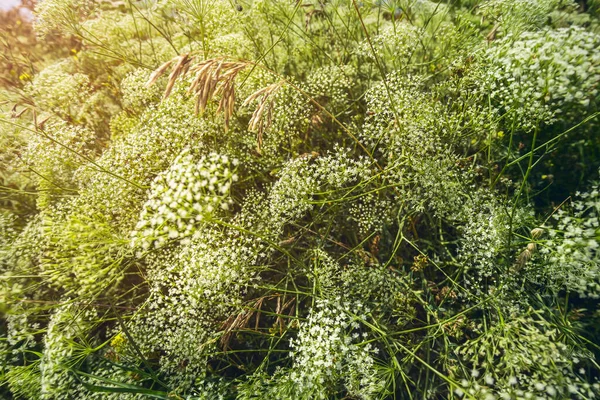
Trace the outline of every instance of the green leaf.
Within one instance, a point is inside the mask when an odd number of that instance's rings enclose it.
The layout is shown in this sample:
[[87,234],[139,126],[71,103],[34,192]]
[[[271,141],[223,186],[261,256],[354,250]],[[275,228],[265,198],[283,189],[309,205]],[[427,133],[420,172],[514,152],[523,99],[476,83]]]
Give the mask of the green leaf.
[[[89,374],[79,371],[72,371],[84,387],[92,392],[117,393],[128,393],[143,394],[153,398],[164,399],[170,399],[169,394],[165,392],[148,389],[138,386],[115,381],[104,377]],[[94,385],[83,381],[78,376],[82,376],[100,381],[113,385],[114,387]]]

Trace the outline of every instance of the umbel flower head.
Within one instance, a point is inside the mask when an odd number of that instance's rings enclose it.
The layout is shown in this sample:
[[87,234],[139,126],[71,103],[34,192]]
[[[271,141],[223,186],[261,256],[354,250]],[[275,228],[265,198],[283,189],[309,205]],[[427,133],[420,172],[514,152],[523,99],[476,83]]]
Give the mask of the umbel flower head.
[[167,239],[180,239],[189,240],[201,222],[208,219],[219,210],[228,210],[232,202],[229,195],[232,182],[238,180],[234,170],[238,163],[237,159],[230,160],[228,156],[212,153],[202,157],[197,161],[187,148],[174,161],[170,168],[157,176],[152,184],[149,197],[144,206],[135,230],[132,234],[133,238],[132,245],[141,245],[145,250],[153,244],[157,247],[165,243]]

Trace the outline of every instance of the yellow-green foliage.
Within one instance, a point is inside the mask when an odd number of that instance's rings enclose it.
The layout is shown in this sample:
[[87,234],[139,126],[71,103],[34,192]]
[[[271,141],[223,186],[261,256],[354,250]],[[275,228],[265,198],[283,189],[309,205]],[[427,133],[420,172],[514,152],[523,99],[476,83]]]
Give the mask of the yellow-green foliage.
[[573,2],[560,0],[415,1],[403,0],[351,1],[189,0],[97,1],[43,0],[35,8],[35,32],[50,42],[72,41],[66,53],[57,50],[32,63],[28,77],[3,83],[0,125],[0,397],[34,399],[532,399],[594,398],[600,396],[598,357],[600,207],[598,190],[600,53],[596,2],[588,2],[588,12]]

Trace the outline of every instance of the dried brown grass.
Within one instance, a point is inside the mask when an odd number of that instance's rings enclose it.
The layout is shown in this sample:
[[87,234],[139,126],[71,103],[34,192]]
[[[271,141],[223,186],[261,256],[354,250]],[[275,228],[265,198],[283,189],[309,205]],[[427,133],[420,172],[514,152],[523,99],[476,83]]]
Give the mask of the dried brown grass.
[[259,99],[258,104],[249,122],[249,130],[257,133],[257,151],[260,152],[262,145],[264,131],[270,127],[272,120],[272,114],[274,102],[274,95],[283,85],[283,80],[270,85],[255,92],[246,99],[242,105],[242,106],[246,106],[258,99]]
[[[151,74],[146,86],[151,86],[171,68],[163,98],[168,98],[177,80],[189,74],[195,75],[188,89],[188,93],[194,95],[196,99],[194,112],[198,115],[204,112],[209,102],[219,97],[216,113],[223,113],[226,131],[228,130],[230,121],[234,113],[236,98],[235,82],[238,74],[250,64],[242,61],[229,61],[221,57],[196,62],[196,57],[188,53],[176,57],[164,63]],[[257,106],[249,122],[249,130],[257,133],[257,146],[260,153],[264,131],[271,125],[273,105],[273,95],[283,84],[283,80],[260,89],[252,94],[241,105],[245,107],[258,99]]]
[[[261,310],[265,302],[271,300],[276,300],[275,311],[274,316],[276,316],[275,322],[273,326],[279,329],[280,335],[287,328],[283,316],[287,310],[287,316],[291,316],[294,310],[292,306],[296,299],[292,297],[286,300],[285,295],[277,294],[278,295],[264,296],[252,300],[248,303],[247,308],[236,314],[231,315],[228,319],[224,321],[221,327],[225,333],[221,336],[220,343],[224,349],[227,349],[234,333],[241,330],[259,331],[260,325]],[[254,315],[255,318],[254,327],[250,327],[250,321]]]

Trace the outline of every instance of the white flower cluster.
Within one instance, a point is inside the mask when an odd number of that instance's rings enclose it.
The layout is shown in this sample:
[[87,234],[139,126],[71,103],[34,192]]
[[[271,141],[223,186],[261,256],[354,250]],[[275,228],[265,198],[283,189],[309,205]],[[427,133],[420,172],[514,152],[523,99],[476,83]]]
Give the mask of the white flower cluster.
[[37,105],[42,107],[46,110],[52,111],[61,116],[65,116],[76,115],[79,108],[89,99],[91,92],[90,80],[87,75],[73,71],[73,66],[69,60],[65,60],[54,64],[47,67],[35,76],[31,84],[27,88],[28,93],[36,99]]
[[360,44],[357,50],[358,54],[372,61],[376,59],[384,59],[396,68],[404,66],[411,61],[411,57],[415,51],[418,45],[419,35],[419,28],[411,24],[402,23],[391,26],[386,26],[378,34],[373,36],[370,43],[366,40]]
[[[360,325],[357,319],[366,317],[367,312],[361,304],[343,303],[339,300],[317,300],[306,321],[301,324],[297,338],[289,343],[293,349],[292,355],[294,362],[290,378],[294,383],[301,399],[327,399],[329,393],[341,380],[350,394],[362,399],[375,397],[381,390],[383,383],[379,381],[375,371],[373,355],[378,351],[369,344],[360,343],[368,334],[359,332]],[[354,312],[355,318],[349,314]]]
[[437,103],[431,100],[431,96],[423,91],[423,82],[419,77],[411,76],[403,76],[395,72],[389,74],[380,82],[367,92],[366,99],[368,110],[366,118],[361,131],[361,139],[365,145],[376,149],[378,153],[391,152],[390,158],[395,158],[402,154],[409,156],[428,156],[439,147],[439,139],[438,134],[442,129],[442,122],[440,118],[442,111]]
[[36,3],[35,10],[36,17],[35,22],[36,32],[42,37],[56,30],[62,30],[73,34],[73,29],[81,16],[90,15],[95,7],[96,2],[92,0],[45,0]]
[[132,234],[134,238],[133,245],[137,244],[140,239],[142,247],[148,249],[153,243],[157,247],[165,243],[167,239],[189,239],[201,222],[208,219],[219,210],[227,210],[234,203],[229,196],[232,183],[238,180],[235,169],[238,163],[236,159],[230,160],[228,156],[214,153],[201,157],[197,162],[189,150],[184,150],[175,160],[169,169],[157,176],[152,185],[148,201],[145,204],[140,216],[140,220]]
[[439,103],[432,100],[434,94],[426,92],[420,79],[412,76],[402,77],[394,72],[385,77],[389,92],[389,96],[383,81],[367,93],[368,113],[361,134],[361,139],[378,153],[388,162],[385,168],[384,177],[397,187],[397,191],[402,193],[402,202],[417,212],[427,211],[446,218],[454,218],[456,211],[463,207],[465,191],[472,178],[471,173],[457,168],[458,157],[446,139],[455,135],[454,128],[445,125],[447,113]]
[[[448,12],[449,8],[449,5],[444,3],[439,3],[435,1],[429,0],[416,0],[411,3],[410,10],[412,12],[416,15],[424,19],[432,19],[434,16],[439,15],[445,16]],[[403,4],[399,1],[393,1],[390,3]]]
[[8,255],[10,251],[10,243],[14,242],[15,237],[17,232],[15,229],[15,225],[16,217],[8,212],[2,211],[0,214],[0,260],[4,260]]
[[38,134],[32,134],[23,155],[22,160],[28,167],[36,171],[41,175],[34,175],[34,180],[41,188],[47,190],[38,197],[38,205],[42,210],[52,198],[52,194],[62,189],[77,188],[81,183],[77,178],[77,169],[88,162],[84,158],[92,158],[94,154],[92,149],[95,142],[95,134],[92,130],[79,126],[68,124],[63,121],[53,122],[47,124],[44,131],[44,135]]
[[598,97],[600,81],[600,36],[575,25],[570,28],[552,29],[523,33],[517,37],[509,35],[489,48],[486,55],[489,65],[482,79],[493,103],[516,120],[522,129],[531,130],[539,122],[549,124],[555,122],[555,117],[562,113],[563,120],[572,108],[576,110],[588,107]]
[[358,262],[342,266],[323,249],[313,249],[310,253],[310,270],[306,270],[307,276],[316,293],[323,298],[340,300],[344,302],[353,302],[359,299],[364,303],[368,303],[372,310],[389,314],[407,315],[410,307],[405,300],[406,285],[401,282],[400,277],[383,265],[365,265],[365,260],[358,260]]
[[330,112],[336,114],[345,110],[350,104],[352,100],[350,95],[356,73],[352,67],[348,66],[334,67],[328,66],[313,70],[307,78],[305,89],[310,95]]
[[[4,276],[9,277],[12,275],[25,275],[31,273],[32,269],[37,271],[41,250],[46,243],[42,235],[41,222],[41,218],[38,215],[29,221],[19,232],[14,225],[16,221],[9,217],[0,223],[5,224],[2,228],[5,231],[0,241],[0,259],[0,270]],[[8,313],[12,312],[8,305],[12,303],[19,308],[23,307],[23,303],[19,304],[14,300],[18,299],[22,299],[27,291],[27,280],[4,279],[0,285],[0,301],[6,305],[4,312]],[[42,290],[37,290],[33,296],[36,298],[41,298],[48,293]],[[17,313],[23,313],[20,309]]]
[[[466,263],[468,269],[473,269],[477,271],[478,279],[482,277],[489,278],[497,274],[499,265],[498,260],[506,243],[510,228],[508,216],[499,202],[484,196],[476,201],[470,201],[466,206],[465,214],[467,222],[461,228],[462,233],[458,253],[460,260]],[[475,289],[481,282],[472,282]],[[474,271],[468,275],[472,277]]]
[[161,352],[160,365],[161,371],[168,373],[171,384],[181,389],[191,387],[196,377],[205,374],[207,355],[215,350],[219,326],[231,315],[242,312],[243,296],[257,279],[256,265],[265,250],[265,244],[253,236],[245,235],[234,229],[225,229],[206,224],[189,244],[175,248],[166,248],[148,255],[147,278],[150,294],[143,313],[139,313],[131,322],[130,330],[140,348],[148,352]]
[[[278,136],[281,141],[284,137],[287,140],[305,131],[310,121],[310,113],[312,108],[309,104],[309,100],[303,95],[296,90],[288,86],[284,86],[273,95],[274,102],[272,110],[272,123],[267,131]],[[271,135],[265,135],[267,138]]]
[[113,176],[92,166],[78,170],[79,182],[84,182],[85,186],[77,200],[81,206],[113,217],[123,231],[129,233],[138,221],[142,207],[148,195],[141,187],[151,185],[156,176],[168,168],[182,151],[187,148],[196,153],[208,153],[201,150],[205,145],[203,138],[222,132],[222,124],[203,118],[198,118],[193,112],[193,103],[184,95],[186,89],[176,84],[172,95],[159,104],[151,104],[145,108],[142,114],[135,118],[127,128],[123,129],[120,136],[114,139],[111,146],[106,149],[96,161],[102,168],[113,173]]
[[[122,277],[123,271],[122,264],[125,259],[132,256],[133,251],[128,245],[128,236],[116,233],[103,215],[94,215],[86,216],[74,214],[61,215],[58,210],[55,215],[47,215],[43,223],[44,234],[50,244],[44,250],[42,261],[43,275],[49,285],[62,290],[65,295],[72,296],[78,295],[82,297],[110,293],[111,288],[115,288]],[[74,263],[75,258],[78,262]]]
[[135,70],[127,75],[121,82],[121,90],[123,94],[123,108],[139,111],[151,104],[156,102],[160,99],[161,93],[160,85],[153,85],[149,87],[146,84],[148,81],[150,75],[148,71],[140,68]]
[[87,393],[70,372],[69,367],[74,366],[84,358],[78,350],[82,350],[76,342],[86,332],[90,329],[91,323],[97,316],[93,310],[83,310],[68,302],[64,305],[58,308],[52,316],[44,340],[44,349],[40,364],[41,380],[41,388],[40,399],[45,400],[64,400],[76,398],[86,398]]
[[[409,298],[411,294],[406,289],[407,285],[401,281],[401,278],[384,265],[378,265],[366,266],[363,264],[353,264],[345,267],[340,274],[340,279],[342,283],[340,290],[345,298],[350,299],[360,299],[371,307],[374,312],[398,316],[408,316],[412,314],[414,310],[410,303]],[[399,325],[406,321],[398,321]]]
[[378,198],[373,195],[366,195],[349,207],[349,215],[348,219],[353,221],[357,224],[360,234],[365,236],[381,230],[384,224],[391,222],[392,218],[392,211],[395,205],[390,199],[382,198]]
[[479,12],[485,17],[500,25],[502,31],[518,34],[525,30],[532,30],[543,27],[548,21],[549,14],[553,11],[562,8],[573,8],[577,5],[571,0],[539,0],[535,1],[523,0],[488,0],[479,6]]
[[94,132],[88,129],[78,126],[68,124],[62,121],[54,123],[48,123],[45,129],[45,137],[39,134],[32,136],[23,158],[25,162],[36,167],[43,172],[45,177],[51,177],[59,182],[69,182],[72,177],[73,172],[82,164],[87,163],[81,156],[90,157],[94,153],[89,149],[94,142],[95,138]]
[[471,370],[458,372],[461,386],[455,391],[461,398],[466,393],[475,398],[482,399],[523,399],[596,398],[600,393],[600,386],[597,382],[593,384],[588,383],[582,373],[582,359],[574,356],[568,346],[557,338],[558,333],[548,322],[533,315],[506,315],[504,321],[484,328],[482,324],[475,327],[475,331],[480,333],[476,340],[471,340],[457,348],[456,353],[466,364],[471,366]]
[[322,191],[341,189],[346,186],[358,183],[369,178],[371,174],[371,163],[365,157],[354,161],[345,150],[337,147],[335,152],[323,157],[316,156],[314,162],[312,155],[301,156],[288,162],[279,174],[281,178],[272,186],[268,198],[270,214],[285,219],[296,219],[312,208],[317,194]]
[[542,244],[539,251],[545,258],[544,264],[538,273],[543,280],[556,289],[565,289],[575,292],[584,297],[600,298],[600,188],[595,184],[590,191],[580,194],[578,199],[573,202],[573,211],[559,210],[553,216],[556,220],[556,227],[548,230],[549,240]]
[[[250,59],[252,54],[251,50],[252,48],[252,41],[246,36],[238,32],[233,33],[221,34],[214,38],[211,43],[211,49],[215,55],[230,54],[232,58],[243,59]],[[236,19],[241,18],[237,14]]]
[[164,8],[170,8],[181,24],[185,26],[203,26],[203,41],[208,42],[204,45],[211,47],[213,41],[221,35],[229,33],[237,27],[240,23],[240,16],[235,7],[232,3],[226,0],[214,0],[210,2],[210,5],[187,0],[177,0],[173,1],[157,1]]

